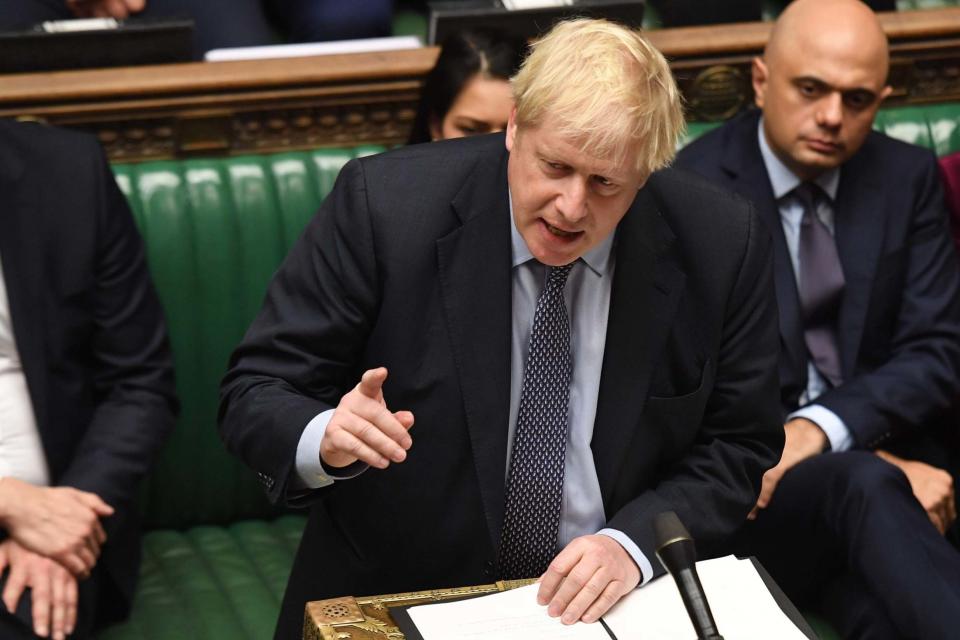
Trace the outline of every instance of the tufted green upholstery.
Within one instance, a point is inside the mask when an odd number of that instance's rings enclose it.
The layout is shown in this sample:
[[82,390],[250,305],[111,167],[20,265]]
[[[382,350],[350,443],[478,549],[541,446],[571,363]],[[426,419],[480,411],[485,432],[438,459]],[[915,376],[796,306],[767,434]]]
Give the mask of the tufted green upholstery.
[[304,519],[303,515],[282,515],[269,506],[252,474],[225,452],[216,432],[217,388],[228,358],[259,306],[271,275],[331,186],[342,165],[352,157],[380,150],[371,146],[348,150],[327,150],[225,159],[209,159],[114,166],[118,182],[127,196],[146,241],[151,269],[170,325],[182,414],[176,429],[142,492],[146,533],[140,583],[130,621],[102,632],[102,640],[270,638]]
[[[143,489],[143,510],[147,529],[140,581],[131,620],[102,632],[99,640],[181,640],[258,639],[270,637],[289,570],[305,519],[302,515],[283,514],[268,505],[252,473],[225,452],[216,432],[217,387],[230,353],[258,308],[271,274],[330,188],[340,168],[349,158],[379,151],[377,147],[360,147],[350,150],[321,150],[270,155],[176,161],[114,166],[119,184],[128,198],[147,243],[150,266],[166,310],[174,352],[182,414],[174,434]],[[876,127],[899,138],[933,148],[941,155],[960,149],[960,105],[935,105],[882,111]],[[717,126],[713,123],[689,123],[689,140]],[[814,626],[825,640],[836,637],[821,621],[813,619]]]
[[[895,138],[933,150],[939,157],[960,150],[960,103],[941,103],[918,106],[904,106],[879,110],[873,128]],[[688,122],[686,134],[681,141],[681,146],[719,126],[720,122]]]
[[960,104],[952,103],[937,104],[881,110],[875,122],[875,128],[893,137],[932,149],[940,156],[960,150]]
[[100,640],[161,639],[258,639],[271,637],[283,592],[304,522],[302,516],[285,516],[273,521],[243,521],[228,527],[200,526],[181,532],[167,529],[152,532],[144,539],[144,556],[134,613],[126,623],[106,630],[99,635]]

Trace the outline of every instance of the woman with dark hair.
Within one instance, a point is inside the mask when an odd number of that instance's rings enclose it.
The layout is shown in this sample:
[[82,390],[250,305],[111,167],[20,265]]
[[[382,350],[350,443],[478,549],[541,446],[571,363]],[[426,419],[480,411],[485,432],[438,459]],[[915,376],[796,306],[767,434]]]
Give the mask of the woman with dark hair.
[[476,30],[453,34],[445,40],[436,64],[426,78],[420,103],[409,141],[415,143],[500,131],[505,128],[513,102],[509,79],[520,66],[527,44],[522,40],[506,37],[493,30]]

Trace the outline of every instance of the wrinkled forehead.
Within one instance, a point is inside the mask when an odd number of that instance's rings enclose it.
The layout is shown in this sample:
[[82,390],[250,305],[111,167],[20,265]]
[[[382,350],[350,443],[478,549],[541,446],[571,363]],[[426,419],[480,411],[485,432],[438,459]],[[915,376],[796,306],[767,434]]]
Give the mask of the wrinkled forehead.
[[556,118],[549,118],[545,123],[538,125],[518,125],[517,137],[533,145],[533,151],[539,158],[553,162],[560,162],[582,173],[603,176],[620,182],[635,177],[634,158],[635,146],[625,142],[620,149],[610,149],[594,136],[587,133],[569,130]]
[[628,178],[635,172],[637,154],[641,152],[639,142],[630,140],[628,135],[611,136],[610,128],[598,127],[592,131],[584,131],[558,116],[550,114],[539,123],[518,124],[517,131],[518,137],[528,133],[533,135],[526,136],[535,141],[538,153],[547,153],[563,160],[565,164],[579,168],[589,169],[591,173],[608,177]]

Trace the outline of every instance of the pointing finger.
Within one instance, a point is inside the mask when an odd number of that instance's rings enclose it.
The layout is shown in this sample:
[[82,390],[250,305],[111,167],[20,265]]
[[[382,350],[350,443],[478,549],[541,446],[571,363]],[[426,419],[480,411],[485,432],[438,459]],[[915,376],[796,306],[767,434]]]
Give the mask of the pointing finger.
[[382,386],[387,376],[387,370],[384,366],[379,368],[367,370],[363,375],[357,389],[364,395],[370,398],[378,400],[382,399]]
[[399,423],[407,430],[413,427],[414,420],[414,416],[412,412],[408,411],[398,411],[393,413],[394,416]]

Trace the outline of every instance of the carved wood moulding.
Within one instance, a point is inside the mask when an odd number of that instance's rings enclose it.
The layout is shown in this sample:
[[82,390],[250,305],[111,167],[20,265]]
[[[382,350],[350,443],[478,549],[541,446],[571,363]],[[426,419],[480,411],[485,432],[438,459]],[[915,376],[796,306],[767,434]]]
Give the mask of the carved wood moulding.
[[[649,32],[649,37],[668,58],[686,102],[688,119],[706,121],[726,119],[752,103],[751,64],[754,57],[761,54],[772,27],[771,23],[741,23],[731,25],[667,29]],[[891,63],[889,81],[894,90],[885,104],[891,106],[937,102],[960,101],[960,8],[884,13],[878,14],[891,43]]]
[[405,142],[414,116],[424,75],[433,65],[438,51],[434,47],[416,50],[257,61],[168,65],[0,76],[0,117],[31,119],[89,131],[98,135],[112,160],[127,161],[208,155],[223,155],[363,144],[393,145]]
[[[127,161],[181,157],[202,154],[224,155],[364,144],[394,145],[405,142],[414,116],[423,78],[436,61],[437,48],[429,47],[415,50],[238,62],[198,63],[0,76],[0,116],[33,119],[90,131],[99,136],[112,160]],[[686,100],[689,120],[724,120],[753,102],[749,68],[753,57],[761,53],[772,26],[768,23],[743,23],[730,25],[653,30],[647,35],[667,56]],[[890,81],[894,89],[889,105],[960,101],[960,8],[879,14],[892,44]]]

